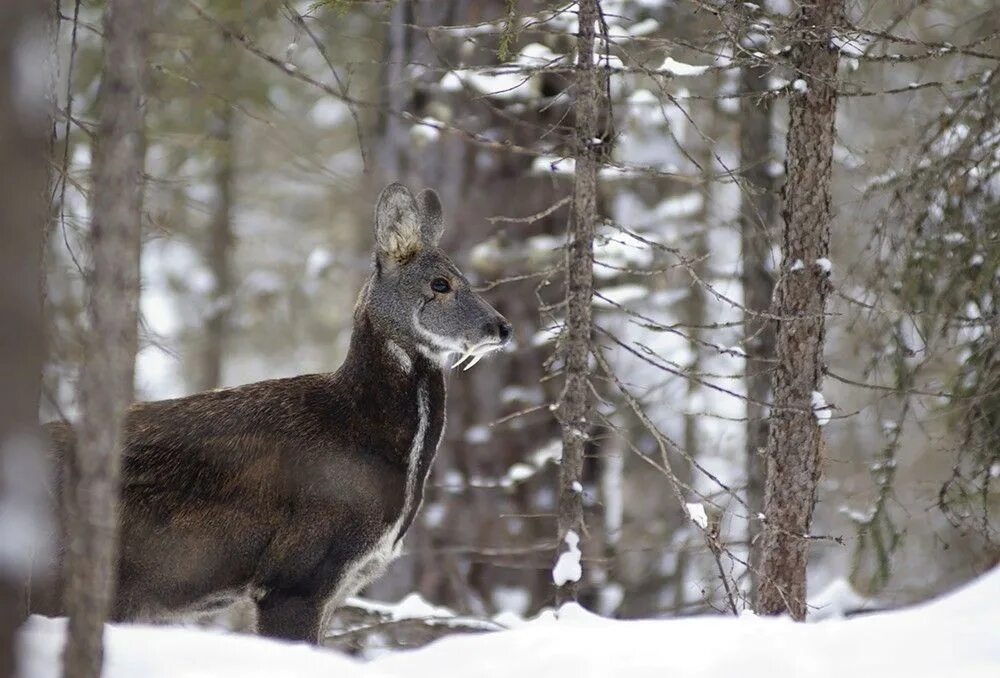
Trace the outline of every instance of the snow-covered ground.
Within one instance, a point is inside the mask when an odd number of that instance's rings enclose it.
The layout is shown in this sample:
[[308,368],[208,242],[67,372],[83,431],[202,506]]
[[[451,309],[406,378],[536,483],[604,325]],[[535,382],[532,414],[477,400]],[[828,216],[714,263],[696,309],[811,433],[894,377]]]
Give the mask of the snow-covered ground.
[[[172,627],[112,626],[107,634],[109,645],[106,678],[217,677],[294,676],[304,678],[323,676],[433,678],[503,677],[528,678],[635,676],[692,678],[753,677],[837,678],[949,676],[971,678],[1000,676],[1000,568],[947,597],[909,609],[798,625],[785,619],[705,617],[674,620],[620,621],[599,618],[575,606],[565,606],[557,617],[551,612],[505,631],[449,637],[418,650],[393,652],[366,663],[325,650],[221,632]],[[57,678],[64,621],[33,617],[22,634],[23,678]]]

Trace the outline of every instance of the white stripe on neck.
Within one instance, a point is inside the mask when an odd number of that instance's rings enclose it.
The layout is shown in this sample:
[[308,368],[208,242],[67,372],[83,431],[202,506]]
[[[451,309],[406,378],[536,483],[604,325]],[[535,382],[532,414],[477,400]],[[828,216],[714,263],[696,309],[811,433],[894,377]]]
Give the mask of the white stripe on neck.
[[390,354],[394,357],[402,371],[406,374],[409,374],[412,370],[412,361],[409,355],[395,342],[391,340],[387,340],[387,348]]
[[420,380],[417,393],[417,426],[408,453],[404,500],[399,517],[379,538],[370,550],[348,563],[334,592],[326,602],[325,609],[335,609],[342,604],[347,597],[356,593],[383,572],[388,563],[394,559],[401,548],[401,541],[396,541],[402,526],[411,510],[415,509],[417,483],[419,482],[419,467],[429,423],[429,409],[428,390],[426,380]]
[[411,443],[408,461],[405,497],[403,511],[396,529],[398,531],[409,512],[414,508],[413,504],[416,500],[416,489],[419,473],[419,464],[423,451],[429,420],[429,406],[426,380],[421,380],[418,388],[417,399],[418,423],[417,430]]

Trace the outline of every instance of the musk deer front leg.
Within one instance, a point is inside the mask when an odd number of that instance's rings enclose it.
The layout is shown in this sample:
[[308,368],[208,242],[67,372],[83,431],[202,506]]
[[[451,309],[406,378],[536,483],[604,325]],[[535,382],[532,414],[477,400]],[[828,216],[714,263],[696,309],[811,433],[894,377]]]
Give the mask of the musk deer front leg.
[[342,582],[349,565],[361,555],[362,541],[341,538],[335,541],[318,567],[307,576],[296,580],[294,586],[275,586],[257,601],[258,619],[258,632],[262,635],[288,640],[305,641],[316,644],[321,642],[320,636],[322,616],[332,594]]
[[325,601],[315,594],[278,590],[271,590],[257,602],[258,618],[258,630],[261,635],[292,641],[304,641],[315,644],[320,642],[319,634],[321,617]]

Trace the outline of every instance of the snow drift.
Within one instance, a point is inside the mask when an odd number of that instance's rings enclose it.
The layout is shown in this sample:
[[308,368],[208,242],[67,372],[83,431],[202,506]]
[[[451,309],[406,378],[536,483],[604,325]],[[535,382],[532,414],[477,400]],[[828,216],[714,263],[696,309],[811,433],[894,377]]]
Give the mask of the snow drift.
[[[268,676],[379,678],[483,678],[498,677],[537,678],[607,676],[709,678],[725,677],[861,678],[867,676],[991,678],[1000,675],[1000,568],[942,599],[908,609],[798,625],[786,619],[745,617],[705,617],[671,620],[618,621],[600,618],[573,604],[500,632],[449,637],[418,650],[393,652],[366,663],[325,650],[248,636],[185,628],[130,625],[108,626],[107,678],[245,677]],[[32,617],[20,635],[23,678],[57,678],[65,621]]]

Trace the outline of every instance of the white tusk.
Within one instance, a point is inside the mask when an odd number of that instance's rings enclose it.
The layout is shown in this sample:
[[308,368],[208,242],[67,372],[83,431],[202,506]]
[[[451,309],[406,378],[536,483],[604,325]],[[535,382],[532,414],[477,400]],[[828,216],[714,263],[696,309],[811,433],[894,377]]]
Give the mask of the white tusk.
[[467,364],[465,366],[462,370],[466,371],[472,367],[481,360],[485,353],[480,353],[474,356],[472,360]]

